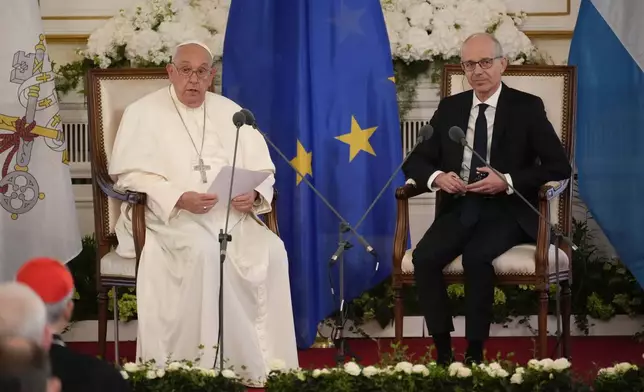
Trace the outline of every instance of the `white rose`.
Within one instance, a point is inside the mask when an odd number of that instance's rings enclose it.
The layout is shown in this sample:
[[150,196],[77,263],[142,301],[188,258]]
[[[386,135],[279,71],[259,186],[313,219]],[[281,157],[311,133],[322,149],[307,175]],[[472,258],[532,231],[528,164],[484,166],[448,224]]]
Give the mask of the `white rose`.
[[221,373],[222,376],[228,379],[235,379],[236,377],[236,375],[232,370],[228,369],[224,369]]
[[349,362],[344,364],[344,371],[349,374],[353,376],[357,376],[361,373],[361,369],[359,365],[354,362]]
[[124,370],[129,373],[137,372],[139,370],[139,366],[135,363],[130,362],[124,364],[123,367]]
[[399,362],[395,367],[395,371],[398,372],[403,372],[409,374],[413,373],[412,372],[413,366],[411,363],[404,361],[403,362]]
[[378,374],[379,372],[379,371],[376,367],[372,366],[367,366],[367,367],[363,369],[363,375],[368,378]]
[[321,375],[322,374],[326,375],[331,373],[331,371],[330,370],[325,368],[326,369],[322,369],[321,371]]
[[603,368],[598,371],[598,375],[610,376],[615,374],[616,372],[614,367],[610,367],[606,368]]
[[129,379],[129,374],[125,371],[120,371],[121,376],[126,380]]
[[163,369],[157,369],[156,374],[156,375],[158,378],[162,378],[165,374],[165,370]]
[[181,363],[177,362],[172,362],[168,365],[167,370],[170,371],[175,371],[181,369]]
[[510,379],[510,382],[513,384],[521,384],[523,381],[523,374],[521,373],[514,373]]
[[457,370],[457,374],[456,375],[460,378],[467,378],[472,376],[472,371],[470,368],[464,367],[462,367]]
[[519,374],[523,374],[525,373],[525,369],[522,367],[518,367],[515,369],[515,373]]
[[543,370],[548,371],[553,370],[554,362],[553,360],[549,358],[546,358],[539,361],[540,366]]
[[528,361],[528,366],[529,368],[538,369],[540,368],[540,364],[538,360],[534,359],[532,359]]
[[489,368],[493,370],[497,370],[502,369],[501,365],[495,362],[489,364]]
[[426,366],[421,364],[416,364],[418,365],[414,365],[412,369],[412,372],[417,374],[421,374],[424,376],[428,376],[429,374],[429,370]]
[[319,370],[321,369],[315,369],[312,373],[312,377],[315,378],[317,378],[323,373]]
[[284,361],[279,359],[274,359],[269,362],[269,366],[270,370],[275,371],[280,371],[284,369],[286,365]]
[[460,362],[454,362],[449,365],[448,370],[450,376],[455,376],[459,369],[464,367],[464,365]]
[[559,358],[553,362],[552,367],[554,370],[559,371],[565,370],[571,367],[571,363],[565,358]]
[[157,378],[157,374],[156,371],[152,370],[148,370],[146,374],[146,378],[149,379],[153,379]]

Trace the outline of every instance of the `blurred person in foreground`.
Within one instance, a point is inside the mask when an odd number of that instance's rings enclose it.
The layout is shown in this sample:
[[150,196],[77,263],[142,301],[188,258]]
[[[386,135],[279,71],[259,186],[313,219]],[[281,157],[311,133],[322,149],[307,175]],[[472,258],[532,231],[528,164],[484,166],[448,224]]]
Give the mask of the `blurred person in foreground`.
[[22,337],[31,341],[41,346],[44,350],[48,351],[50,347],[52,338],[52,333],[47,321],[47,314],[45,305],[39,296],[28,286],[18,282],[7,282],[0,284],[0,336],[11,337]]
[[56,378],[51,376],[51,371],[49,359],[46,350],[35,342],[22,337],[2,337],[0,340],[0,391],[5,392],[60,392],[61,388],[60,381]]
[[38,258],[29,261],[22,266],[17,273],[16,280],[29,287],[41,298],[45,305],[48,325],[53,334],[50,355],[53,374],[60,379],[62,386],[62,392],[79,392],[84,391],[103,392],[124,392],[130,390],[129,385],[115,367],[108,363],[91,356],[77,353],[67,347],[61,336],[62,331],[66,328],[71,319],[74,307],[73,297],[74,287],[72,275],[66,266],[56,260],[45,258]]
[[[570,178],[572,169],[561,142],[548,119],[542,98],[511,88],[502,82],[502,76],[508,64],[501,45],[491,34],[479,33],[466,38],[461,48],[461,65],[471,89],[442,99],[430,122],[435,130],[430,140],[423,142],[410,156],[402,170],[421,189],[440,193],[436,219],[414,249],[412,258],[420,301],[428,327],[437,349],[438,363],[445,365],[453,360],[450,334],[454,328],[442,269],[461,255],[465,284],[466,338],[468,342],[466,362],[482,362],[484,342],[488,339],[493,307],[495,272],[492,261],[516,245],[536,242],[538,217],[515,193],[509,184],[524,196],[536,208],[539,188],[548,182]],[[505,180],[493,172],[472,152],[450,138],[449,130],[453,125],[461,128],[470,147],[504,176]]]

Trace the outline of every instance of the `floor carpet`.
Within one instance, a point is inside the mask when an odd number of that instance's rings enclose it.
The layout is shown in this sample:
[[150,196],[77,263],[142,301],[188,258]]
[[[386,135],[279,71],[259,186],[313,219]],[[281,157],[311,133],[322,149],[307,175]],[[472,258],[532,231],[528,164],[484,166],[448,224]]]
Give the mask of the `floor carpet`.
[[[618,362],[633,362],[639,364],[643,363],[644,344],[636,342],[632,337],[573,337],[571,343],[571,360],[575,373],[582,377],[592,377],[596,372],[598,368],[610,366]],[[535,342],[532,338],[519,337],[491,338],[486,346],[486,355],[491,361],[499,355],[502,359],[511,354],[514,361],[525,363],[534,356]],[[371,340],[367,339],[348,339],[348,346],[361,364],[366,365],[376,364],[380,361],[385,353],[391,352],[392,339]],[[300,366],[304,368],[315,368],[333,366],[336,362],[336,348],[300,350],[299,354]],[[404,340],[403,345],[407,347],[407,353],[418,360],[425,355],[432,342],[431,338],[409,338]],[[98,347],[96,342],[75,342],[67,344],[74,350],[92,355],[98,355]],[[123,359],[129,361],[135,360],[136,342],[122,342],[120,346],[119,356]],[[461,338],[455,338],[454,343],[457,359],[461,358],[467,343]],[[112,343],[108,343],[108,352],[107,359],[113,362],[114,354],[114,347]],[[556,357],[555,341],[551,339],[549,353],[551,358]]]

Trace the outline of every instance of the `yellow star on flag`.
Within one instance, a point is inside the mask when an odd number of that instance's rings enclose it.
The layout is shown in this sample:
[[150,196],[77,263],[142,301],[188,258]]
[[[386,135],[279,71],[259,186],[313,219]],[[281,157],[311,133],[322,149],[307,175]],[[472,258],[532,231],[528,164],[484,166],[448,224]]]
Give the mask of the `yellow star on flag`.
[[351,116],[351,132],[340,136],[337,136],[336,139],[342,141],[350,146],[350,156],[349,161],[351,162],[361,150],[375,156],[375,152],[368,139],[373,135],[377,128],[378,127],[373,127],[365,129],[361,129],[361,128],[354,116]]
[[[312,152],[307,152],[301,142],[297,139],[297,153],[296,157],[289,162],[296,168],[298,172],[305,176],[308,175],[312,177]],[[299,185],[303,178],[301,175],[297,174],[296,185]]]
[[395,76],[391,76],[393,77],[389,77],[388,80],[389,80],[394,83],[395,83]]

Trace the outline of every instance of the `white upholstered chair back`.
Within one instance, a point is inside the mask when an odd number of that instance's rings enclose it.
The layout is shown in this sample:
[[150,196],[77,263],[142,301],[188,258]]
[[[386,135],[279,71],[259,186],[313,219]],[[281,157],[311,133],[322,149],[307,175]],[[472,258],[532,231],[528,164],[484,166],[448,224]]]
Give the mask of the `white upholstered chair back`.
[[[126,107],[137,100],[169,84],[168,77],[164,69],[144,69],[112,69],[100,70],[90,73],[88,79],[90,86],[90,104],[89,117],[92,150],[96,156],[92,156],[92,163],[93,177],[99,173],[106,177],[113,146],[123,113]],[[97,234],[106,237],[115,237],[115,225],[120,213],[121,201],[107,197],[103,192],[94,192],[95,201],[101,210],[95,214]]]
[[[508,86],[540,97],[544,104],[547,116],[561,140],[572,165],[574,142],[573,138],[575,92],[574,68],[567,66],[509,66],[503,77],[503,82]],[[443,81],[442,96],[453,95],[471,89],[462,69],[459,65],[447,65],[445,71],[445,77]],[[565,214],[569,209],[564,208],[564,203],[571,203],[570,197],[563,197],[570,192],[564,192],[564,194],[552,200],[550,204],[550,223],[557,225],[568,220]],[[560,227],[563,232],[569,228]],[[572,190],[572,184],[569,185]]]

